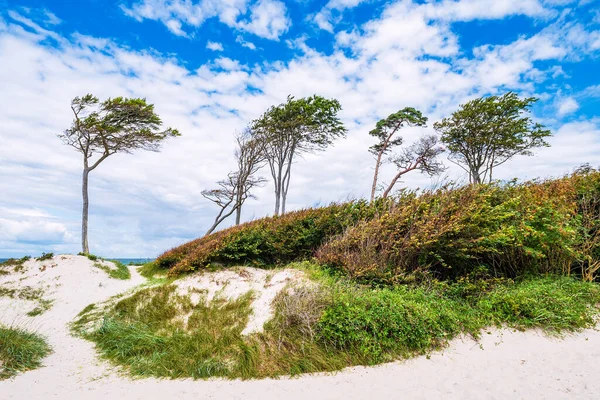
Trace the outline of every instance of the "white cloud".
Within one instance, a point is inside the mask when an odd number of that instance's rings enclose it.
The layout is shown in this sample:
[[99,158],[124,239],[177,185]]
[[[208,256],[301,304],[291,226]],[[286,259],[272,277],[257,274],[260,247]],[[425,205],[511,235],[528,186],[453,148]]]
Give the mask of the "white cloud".
[[[63,251],[79,251],[71,239],[79,235],[81,161],[79,154],[62,145],[55,135],[70,125],[69,100],[88,91],[102,98],[119,95],[146,97],[156,108],[166,125],[179,128],[183,136],[166,142],[161,152],[111,156],[91,176],[90,240],[93,252],[109,256],[151,256],[203,233],[215,212],[199,193],[224,177],[233,166],[233,135],[269,106],[284,101],[287,95],[304,96],[316,93],[339,99],[343,106],[341,115],[349,130],[349,135],[324,154],[308,155],[294,164],[289,197],[289,209],[366,195],[374,163],[367,149],[373,142],[367,133],[378,119],[408,105],[422,110],[433,122],[475,96],[512,89],[535,95],[535,82],[552,77],[561,61],[576,53],[581,57],[592,50],[579,39],[589,31],[563,23],[501,46],[480,46],[474,53],[460,50],[458,38],[447,23],[431,23],[422,9],[403,1],[387,6],[379,19],[335,37],[339,47],[329,54],[322,54],[301,40],[294,41],[302,53],[288,62],[267,62],[248,66],[235,59],[222,57],[190,70],[179,60],[119,46],[109,39],[75,35],[67,39],[15,13],[0,29],[0,115],[3,142],[0,151],[0,216],[13,233],[0,241],[0,249],[20,248],[18,240],[38,228],[54,240],[63,240]],[[584,161],[600,164],[600,128],[596,121],[563,125],[557,119],[547,121],[557,133],[550,149],[541,149],[537,157],[519,159],[499,171],[497,177],[558,175]],[[260,199],[249,203],[243,213],[245,219],[272,213],[272,188],[267,186],[256,193]],[[416,174],[406,177],[405,186],[428,186],[429,178]],[[47,216],[8,215],[7,209],[41,210]],[[407,143],[432,128],[406,130]],[[237,23],[241,17],[233,11],[218,17]],[[43,227],[31,228],[31,217],[45,222]],[[386,167],[381,177],[388,180],[392,171]],[[458,170],[449,170],[453,178],[461,177]],[[573,139],[582,140],[585,146],[576,145]],[[171,8],[164,21],[177,11]],[[151,13],[156,11],[139,9],[139,13]],[[46,46],[49,37],[56,45]]]
[[[552,10],[546,8],[537,0],[447,0],[428,2],[421,4],[416,4],[408,0],[400,0],[386,10],[389,16],[390,8],[395,7],[406,12],[419,14],[425,22],[430,21],[469,21],[477,19],[499,19],[510,16],[521,15],[532,17],[548,17],[555,14]],[[330,0],[317,14],[311,17],[319,28],[333,33],[335,25],[340,22],[344,11],[357,6],[367,0]],[[402,21],[398,21],[398,29],[402,26]]]
[[208,49],[215,51],[223,51],[224,49],[222,44],[217,42],[208,41],[206,47]]
[[577,101],[572,97],[567,97],[563,99],[558,100],[556,105],[557,111],[559,116],[564,116],[570,114],[571,114],[579,109],[579,105]]
[[291,20],[286,16],[286,7],[283,2],[276,0],[258,0],[251,8],[249,21],[240,21],[235,25],[240,29],[268,39],[277,39],[288,30],[291,24]]
[[179,36],[190,36],[183,30],[183,26],[198,28],[208,19],[215,18],[229,27],[252,33],[258,36],[270,39],[278,39],[280,35],[287,31],[291,23],[286,14],[286,8],[284,3],[278,0],[259,0],[253,4],[248,0],[225,0],[221,1],[209,0],[192,1],[188,0],[141,0],[128,7],[123,4],[122,9],[125,14],[141,22],[145,19],[160,21],[173,33]]
[[256,50],[256,45],[251,42],[247,41],[241,36],[237,36],[236,38],[236,42],[240,44],[244,47],[248,48],[252,50]]

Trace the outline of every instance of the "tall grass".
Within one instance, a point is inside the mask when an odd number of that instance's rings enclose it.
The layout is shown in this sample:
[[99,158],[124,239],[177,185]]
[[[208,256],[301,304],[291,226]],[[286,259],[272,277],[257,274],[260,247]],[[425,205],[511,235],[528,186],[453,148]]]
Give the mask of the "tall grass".
[[19,328],[0,326],[0,380],[11,378],[21,372],[39,368],[41,365],[41,360],[49,354],[51,350],[45,339],[38,335]]

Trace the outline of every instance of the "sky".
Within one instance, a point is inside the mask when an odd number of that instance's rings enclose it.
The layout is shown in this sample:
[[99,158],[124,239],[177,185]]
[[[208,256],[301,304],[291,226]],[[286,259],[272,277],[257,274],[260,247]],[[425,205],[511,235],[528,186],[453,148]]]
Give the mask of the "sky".
[[[375,142],[368,134],[377,121],[402,108],[415,107],[430,119],[427,128],[405,128],[401,133],[407,144],[433,131],[433,124],[473,98],[513,91],[540,99],[532,109],[532,117],[552,130],[551,147],[536,150],[533,157],[518,157],[494,171],[497,179],[559,177],[585,162],[600,166],[600,0],[440,0],[436,1],[316,0],[9,0],[0,0],[0,257],[80,251],[82,156],[57,138],[71,123],[70,99],[90,92],[102,99],[119,96],[142,97],[153,103],[166,126],[177,128],[183,136],[165,141],[161,151],[112,155],[90,174],[90,252],[107,257],[154,257],[172,247],[203,235],[218,210],[201,195],[234,168],[234,135],[271,106],[283,102],[289,94],[298,97],[316,94],[339,100],[348,135],[326,151],[298,158],[293,166],[287,210],[368,196],[375,162],[367,148]],[[273,186],[271,182],[255,192],[257,199],[248,201],[242,212],[245,221],[273,214]],[[445,160],[449,167],[442,177],[431,178],[413,171],[398,186],[427,189],[443,180],[465,181],[464,172]],[[390,181],[395,167],[389,163],[382,167],[382,182]],[[270,179],[267,169],[260,174]]]

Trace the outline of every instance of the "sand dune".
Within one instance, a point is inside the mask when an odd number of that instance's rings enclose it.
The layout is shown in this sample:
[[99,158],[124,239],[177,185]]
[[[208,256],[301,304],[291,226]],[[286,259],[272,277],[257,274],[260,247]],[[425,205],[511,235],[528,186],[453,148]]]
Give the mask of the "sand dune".
[[25,314],[35,306],[36,302],[0,297],[0,323],[30,328],[46,336],[55,352],[45,360],[43,368],[22,374],[11,380],[0,381],[0,399],[69,399],[74,398],[97,399],[193,399],[204,398],[227,399],[340,399],[395,398],[418,399],[432,398],[471,399],[543,398],[548,399],[600,399],[600,380],[597,375],[600,364],[600,331],[588,330],[560,339],[547,337],[537,331],[519,332],[496,330],[484,334],[480,342],[467,339],[457,339],[444,351],[424,357],[367,368],[362,367],[350,368],[338,373],[256,381],[211,380],[207,381],[139,379],[131,380],[97,358],[92,343],[71,336],[67,324],[88,304],[101,301],[143,283],[144,279],[132,269],[132,280],[124,281],[112,279],[84,256],[59,256],[45,262],[29,261],[23,274],[0,275],[0,287],[42,287],[46,297],[54,300],[52,308],[41,316],[29,317]]

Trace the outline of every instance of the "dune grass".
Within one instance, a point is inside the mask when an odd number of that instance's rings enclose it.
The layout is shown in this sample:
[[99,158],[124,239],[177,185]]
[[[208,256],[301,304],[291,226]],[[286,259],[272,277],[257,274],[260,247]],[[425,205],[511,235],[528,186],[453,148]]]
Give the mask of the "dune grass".
[[[484,284],[477,282],[434,282],[427,286],[398,286],[379,288],[359,285],[346,279],[333,276],[316,267],[304,263],[295,265],[309,271],[309,276],[316,280],[314,285],[302,286],[280,293],[274,302],[275,317],[265,325],[264,332],[245,336],[241,334],[251,311],[252,292],[231,302],[220,299],[194,306],[189,297],[178,295],[173,284],[145,288],[117,302],[91,330],[83,331],[82,326],[90,321],[90,314],[82,312],[73,329],[94,342],[101,355],[138,377],[150,376],[176,378],[189,377],[193,378],[222,377],[247,379],[335,370],[354,365],[370,365],[430,352],[444,347],[452,339],[462,334],[477,337],[482,330],[494,326],[506,326],[518,329],[540,328],[554,335],[593,326],[600,301],[599,285],[565,277],[553,276],[525,279],[515,282],[511,280],[491,280]],[[479,284],[477,291],[471,287]]]
[[131,278],[131,274],[128,267],[122,263],[118,261],[114,260],[107,260],[114,264],[116,268],[111,268],[101,262],[94,262],[93,266],[102,270],[106,272],[110,277],[114,279],[127,280]]
[[0,380],[11,378],[21,372],[35,369],[41,366],[41,360],[45,357],[50,354],[51,350],[44,338],[38,335],[19,328],[0,326]]

